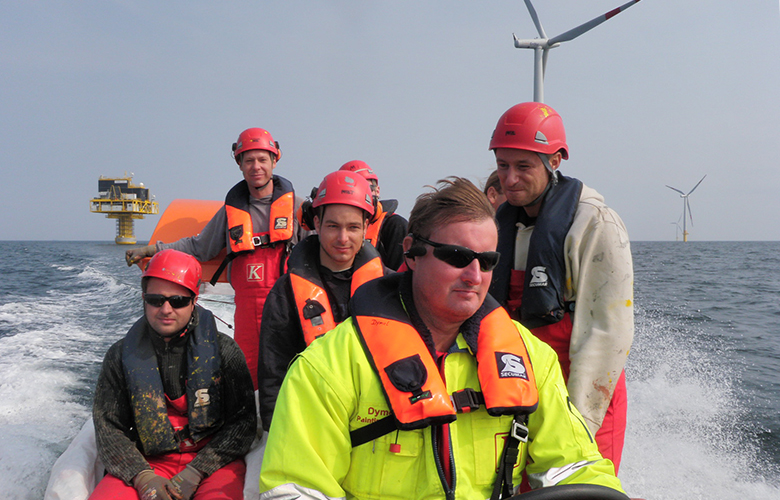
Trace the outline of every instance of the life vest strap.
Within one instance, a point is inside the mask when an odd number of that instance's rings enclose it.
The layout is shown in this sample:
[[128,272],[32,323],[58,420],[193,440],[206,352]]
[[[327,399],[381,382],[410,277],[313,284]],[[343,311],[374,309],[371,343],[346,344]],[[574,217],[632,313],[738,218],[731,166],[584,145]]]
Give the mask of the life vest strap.
[[513,469],[518,457],[520,442],[527,442],[529,433],[527,425],[528,423],[528,414],[514,415],[509,435],[505,441],[493,490],[490,500],[508,499],[513,496],[513,478],[512,480]]
[[396,423],[394,415],[390,413],[390,415],[358,429],[349,432],[353,448],[369,442],[392,432],[398,429]]
[[463,390],[454,392],[451,396],[452,403],[458,413],[466,413],[477,410],[480,406],[485,404],[484,396],[481,392],[475,391],[469,387]]
[[238,257],[239,253],[228,253],[225,257],[222,262],[218,268],[215,272],[210,281],[210,285],[215,286],[220,276],[229,263],[237,257]]
[[[394,414],[391,414],[368,425],[350,432],[350,437],[353,447],[359,446],[383,436],[392,432],[398,430]],[[468,388],[451,394],[451,399],[455,408],[458,413],[466,413],[477,410],[480,406],[485,404],[483,394],[470,388]],[[525,438],[520,440],[526,443],[528,431],[526,427],[522,427],[525,429]],[[522,436],[522,430],[517,431],[518,436]],[[511,432],[515,432],[514,424]]]

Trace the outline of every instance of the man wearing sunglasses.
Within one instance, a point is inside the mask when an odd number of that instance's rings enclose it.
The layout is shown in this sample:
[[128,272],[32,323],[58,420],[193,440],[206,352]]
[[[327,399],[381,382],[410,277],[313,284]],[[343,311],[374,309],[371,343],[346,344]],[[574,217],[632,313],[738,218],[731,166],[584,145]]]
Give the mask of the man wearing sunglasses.
[[524,471],[535,488],[560,484],[586,483],[610,493],[602,498],[624,498],[610,461],[601,457],[578,411],[568,404],[564,381],[554,351],[509,317],[506,311],[487,294],[491,275],[499,259],[496,248],[498,238],[493,209],[482,192],[467,179],[453,178],[440,182],[439,189],[419,196],[409,218],[409,233],[403,241],[408,271],[376,279],[358,288],[350,303],[350,317],[299,355],[292,364],[281,389],[267,443],[260,479],[261,500],[289,498],[313,499],[360,498],[406,499],[423,498],[505,499],[514,494]]
[[172,242],[154,242],[147,246],[126,251],[126,262],[130,265],[161,250],[171,248],[193,255],[202,263],[214,258],[224,249],[228,249],[226,258],[211,280],[214,284],[226,266],[229,281],[235,292],[234,337],[244,353],[256,388],[258,344],[264,302],[274,283],[285,271],[286,260],[293,245],[309,234],[298,225],[294,215],[303,200],[295,196],[292,184],[286,179],[273,173],[282,154],[279,144],[268,131],[261,128],[250,128],[243,131],[232,146],[233,157],[243,175],[243,179],[226,194],[225,202],[199,234]]
[[324,177],[310,203],[305,202],[306,214],[302,214],[306,226],[315,228],[317,234],[308,237],[295,246],[288,261],[288,272],[277,281],[268,297],[264,308],[260,339],[258,375],[258,394],[262,426],[266,431],[270,427],[278,392],[290,363],[296,355],[347,317],[350,297],[359,286],[390,271],[383,266],[378,252],[365,237],[368,225],[375,208],[369,182],[359,174],[348,171],[336,171]]
[[572,401],[582,413],[603,454],[619,467],[626,425],[626,395],[624,367],[633,337],[633,269],[628,234],[620,217],[605,204],[602,196],[576,179],[558,174],[558,167],[569,155],[562,119],[551,107],[541,103],[530,102],[512,106],[498,121],[488,148],[494,151],[500,183],[508,200],[498,210],[500,262],[493,275],[490,294],[509,310],[510,315],[555,349],[559,357]]
[[243,355],[233,339],[218,332],[212,313],[196,304],[201,278],[201,266],[193,256],[168,248],[154,255],[142,277],[144,316],[133,325],[124,338],[115,343],[106,354],[96,386],[93,411],[98,454],[107,471],[90,498],[95,499],[191,499],[197,490],[199,498],[242,499],[246,466],[243,459],[256,435],[257,422],[252,381]]

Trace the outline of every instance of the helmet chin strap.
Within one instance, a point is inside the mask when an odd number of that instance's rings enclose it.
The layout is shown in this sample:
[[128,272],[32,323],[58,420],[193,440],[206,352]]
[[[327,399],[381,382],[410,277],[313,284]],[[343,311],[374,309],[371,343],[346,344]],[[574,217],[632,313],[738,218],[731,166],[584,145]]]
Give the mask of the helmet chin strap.
[[538,204],[542,201],[549,190],[555,186],[558,182],[558,174],[552,167],[547,156],[541,153],[537,153],[548,172],[549,179],[547,184],[545,188],[541,194],[535,199],[531,202],[523,206],[526,207],[533,206]]
[[268,184],[272,182],[272,178],[270,178],[263,186],[259,187],[250,187],[253,189],[259,192],[266,188],[268,185]]

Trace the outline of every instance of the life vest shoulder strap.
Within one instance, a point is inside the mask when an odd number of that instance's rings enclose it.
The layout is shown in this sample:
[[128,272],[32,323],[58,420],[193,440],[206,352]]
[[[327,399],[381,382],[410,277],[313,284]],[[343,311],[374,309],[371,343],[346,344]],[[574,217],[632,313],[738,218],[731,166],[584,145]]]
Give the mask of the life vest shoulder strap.
[[365,239],[361,248],[356,256],[353,265],[354,270],[350,287],[351,295],[354,295],[355,291],[362,285],[373,279],[384,276],[384,267],[377,249]]
[[379,235],[383,221],[387,214],[388,213],[382,210],[370,224],[367,229],[365,239],[370,241],[371,245],[375,247],[379,244]]
[[291,286],[306,345],[310,345],[315,339],[323,335],[336,326],[329,298],[321,282],[312,278],[308,278],[294,273],[290,273]]

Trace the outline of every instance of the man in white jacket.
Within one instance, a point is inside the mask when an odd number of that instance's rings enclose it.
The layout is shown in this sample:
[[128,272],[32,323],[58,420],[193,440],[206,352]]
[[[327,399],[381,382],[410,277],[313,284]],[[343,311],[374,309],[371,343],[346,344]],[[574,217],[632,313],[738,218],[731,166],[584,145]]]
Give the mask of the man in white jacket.
[[628,234],[620,217],[605,204],[602,196],[576,179],[560,175],[557,169],[569,155],[561,116],[544,103],[529,102],[514,106],[501,115],[488,148],[495,152],[499,179],[507,201],[498,210],[500,263],[493,274],[490,292],[511,314],[540,338],[552,346],[558,354],[572,401],[585,418],[603,456],[612,460],[617,472],[622,452],[626,420],[626,396],[624,366],[633,338],[633,269]]

